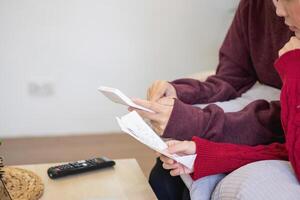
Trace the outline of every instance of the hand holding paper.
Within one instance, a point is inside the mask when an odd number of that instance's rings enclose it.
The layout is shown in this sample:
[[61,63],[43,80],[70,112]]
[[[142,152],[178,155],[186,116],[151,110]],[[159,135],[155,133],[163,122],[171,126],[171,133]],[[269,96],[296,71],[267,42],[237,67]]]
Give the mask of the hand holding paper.
[[116,118],[122,130],[130,135],[142,143],[146,145],[152,149],[180,163],[192,171],[193,170],[193,166],[196,155],[178,156],[180,155],[175,154],[171,154],[166,151],[168,147],[168,145],[150,128],[138,114],[137,112],[133,111],[128,114],[120,118]]
[[135,103],[146,108],[153,110],[155,113],[146,112],[142,110],[135,109],[129,108],[130,111],[134,110],[144,119],[150,120],[151,126],[157,134],[162,135],[163,135],[171,115],[173,109],[174,103],[174,98],[165,97],[160,99],[156,102],[146,101],[148,100],[136,99],[134,101]]
[[[185,156],[190,155],[194,155],[196,152],[196,146],[195,142],[191,141],[182,141],[173,140],[166,142],[168,146],[168,150],[167,148],[168,153],[172,154],[183,155]],[[174,160],[163,155],[160,155],[160,159],[163,163],[163,165],[162,165],[164,169],[170,170],[170,174],[173,176],[176,176],[184,174],[189,174],[193,172],[193,169],[188,168],[182,164],[174,161]]]
[[[122,131],[126,132],[137,140],[146,145],[152,149],[171,159],[177,161],[175,162],[181,163],[184,168],[190,172],[194,171],[193,170],[193,166],[196,155],[194,154],[192,155],[180,156],[176,154],[171,154],[167,151],[168,145],[148,126],[142,118],[137,112],[138,112],[144,117],[153,121],[156,121],[157,118],[161,119],[165,117],[166,115],[168,119],[173,107],[174,101],[172,98],[163,98],[156,102],[151,102],[140,100],[135,100],[139,103],[137,104],[134,102],[120,91],[120,90],[113,88],[101,86],[97,89],[101,92],[108,98],[114,102],[138,109],[133,111],[126,115],[120,118],[117,118],[118,123]],[[160,132],[164,129],[165,124],[159,124],[160,126],[155,128],[158,130],[162,129]],[[153,111],[149,109],[149,107],[157,109]],[[152,103],[156,104],[154,105],[148,106]],[[165,107],[170,108],[171,109],[165,109]],[[162,120],[167,122],[169,120]],[[154,120],[153,116],[157,117],[155,118]],[[157,110],[158,112],[153,112]],[[162,126],[163,128],[159,127]]]
[[151,110],[136,104],[129,98],[119,90],[114,88],[102,86],[97,89],[101,92],[108,98],[112,101],[116,103],[122,104],[124,105],[138,109],[152,113],[154,113],[155,112]]

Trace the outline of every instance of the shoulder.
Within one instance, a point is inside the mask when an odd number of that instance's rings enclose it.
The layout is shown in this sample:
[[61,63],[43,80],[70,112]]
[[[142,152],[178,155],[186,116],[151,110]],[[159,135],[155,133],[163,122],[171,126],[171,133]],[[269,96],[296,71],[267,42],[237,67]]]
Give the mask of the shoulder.
[[241,0],[239,4],[238,9],[237,11],[241,13],[247,12],[248,13],[251,15],[256,15],[256,17],[259,17],[261,15],[267,15],[276,16],[275,8],[272,1],[270,0]]

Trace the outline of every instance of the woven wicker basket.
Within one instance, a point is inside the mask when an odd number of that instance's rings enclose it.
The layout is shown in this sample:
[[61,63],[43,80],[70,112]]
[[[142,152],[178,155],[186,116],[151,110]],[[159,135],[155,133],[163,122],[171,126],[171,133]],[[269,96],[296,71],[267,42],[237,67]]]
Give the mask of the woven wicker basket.
[[42,195],[44,190],[44,186],[39,176],[32,172],[24,169],[9,167],[4,167],[3,169],[5,173],[4,172],[3,180],[13,200],[38,200]]

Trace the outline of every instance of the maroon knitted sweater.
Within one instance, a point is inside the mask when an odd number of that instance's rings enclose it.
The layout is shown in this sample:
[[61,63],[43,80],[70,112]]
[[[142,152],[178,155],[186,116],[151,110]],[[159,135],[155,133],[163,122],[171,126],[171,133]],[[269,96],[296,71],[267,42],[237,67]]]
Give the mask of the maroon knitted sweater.
[[280,102],[268,102],[264,100],[257,100],[251,103],[242,110],[238,112],[226,113],[219,107],[212,104],[203,109],[197,108],[190,104],[197,104],[224,101],[236,98],[253,86],[256,81],[277,88],[281,88],[282,83],[278,74],[273,66],[274,61],[278,58],[278,51],[289,39],[293,34],[286,26],[283,19],[276,16],[275,8],[271,0],[241,0],[241,1],[231,26],[221,47],[219,54],[219,64],[217,68],[216,75],[211,76],[204,82],[191,79],[181,79],[173,81],[172,83],[176,90],[179,99],[175,101],[173,110],[163,136],[183,140],[185,139],[190,140],[192,136],[196,136],[218,142],[225,142],[250,145],[267,144],[274,142],[284,142],[283,132],[280,120]]

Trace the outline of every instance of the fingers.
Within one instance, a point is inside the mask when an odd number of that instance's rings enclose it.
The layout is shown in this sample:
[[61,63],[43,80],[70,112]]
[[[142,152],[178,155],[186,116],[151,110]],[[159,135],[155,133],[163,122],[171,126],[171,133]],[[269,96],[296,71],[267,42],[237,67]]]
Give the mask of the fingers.
[[168,165],[172,165],[176,162],[174,160],[163,155],[162,156],[161,154],[160,159],[162,162],[167,164]]
[[139,105],[154,111],[154,112],[159,113],[163,111],[168,107],[169,109],[173,109],[174,103],[174,99],[169,97],[159,99],[157,102],[153,102],[141,99],[133,99],[133,102]]
[[160,99],[156,102],[158,103],[165,106],[173,106],[174,104],[174,99],[170,97],[165,97]]
[[162,125],[161,124],[155,121],[150,121],[151,125],[151,126],[156,133],[160,135],[162,135],[164,131],[165,130],[161,127]]
[[166,163],[162,163],[164,164],[162,165],[164,169],[169,170],[170,170],[170,175],[173,176],[177,176],[183,174],[188,174],[191,172],[181,164],[179,163],[170,164]]
[[290,41],[296,42],[297,40],[298,42],[298,38],[296,36],[292,36],[290,39]]
[[164,97],[164,96],[168,97],[177,98],[176,90],[175,89],[173,85],[166,81],[162,80],[158,80],[157,82],[156,80],[148,90],[147,93],[147,99],[150,101],[155,102]]
[[179,168],[180,164],[176,162],[172,164],[171,164],[164,162],[163,161],[163,165],[162,165],[164,169],[171,170]]
[[[168,157],[161,154],[160,155],[160,160],[163,162],[162,167],[167,170],[170,170],[170,175],[175,176],[177,176],[181,174],[188,174],[192,173],[193,170],[191,170],[187,168],[180,163],[179,163]],[[182,142],[174,140],[167,143],[172,144],[177,144]]]
[[188,143],[185,141],[181,142],[180,142],[172,145],[168,147],[168,152],[171,154],[181,153],[185,153],[188,148]]
[[167,87],[166,83],[168,82],[159,80],[157,82],[156,80],[148,90],[147,93],[147,99],[150,101],[154,101],[154,102],[158,100],[165,95],[166,89],[167,91]]
[[290,42],[286,44],[285,45],[282,49],[279,50],[279,58],[281,56],[292,49],[291,47],[291,43]]
[[[162,103],[160,103],[147,101],[147,100],[136,99],[132,100],[137,104],[147,108],[154,111],[156,113],[151,113],[146,111],[135,109],[142,117],[147,119],[151,120],[152,125],[155,126],[156,129],[164,129],[173,109],[174,99],[169,99],[171,98],[165,99],[164,98],[158,101]],[[133,108],[129,108],[129,110],[133,110]],[[156,121],[157,123],[157,124],[155,123]]]
[[162,135],[166,127],[171,115],[173,108],[174,103],[174,99],[172,98],[163,98],[156,102],[151,102],[146,100],[138,99],[134,99],[133,101],[137,104],[154,111],[154,113],[149,112],[142,110],[136,109],[129,107],[129,111],[135,110],[142,118],[150,120],[152,127],[155,131],[157,134]]
[[177,166],[181,165],[175,161],[174,160],[167,157],[163,155],[162,156],[161,154],[160,159],[163,163],[163,165],[162,165],[164,169],[170,170],[171,169],[175,169],[179,167]]
[[300,40],[295,36],[291,37],[292,50],[293,49],[299,49],[300,47]]
[[147,101],[148,100],[137,99],[133,99],[134,103],[138,104],[139,105],[154,111],[155,112],[160,112],[163,108],[163,106],[162,105],[155,102]]
[[165,143],[169,146],[167,147],[169,147],[177,144],[183,141],[174,140],[170,140]]
[[162,121],[161,120],[158,114],[154,113],[152,113],[145,111],[137,109],[131,108],[129,108],[129,111],[131,111],[135,110],[141,117],[145,119],[149,119],[151,121],[158,122]]
[[131,107],[130,106],[128,110],[131,111],[135,110],[142,118],[149,119],[152,123],[155,122],[161,122],[162,120],[159,114],[160,113],[163,111],[164,107],[161,105],[157,103],[144,100],[140,99],[134,99],[133,101],[137,104],[154,111],[156,113],[153,113],[142,110],[136,109]]
[[278,54],[279,56],[279,57],[286,53],[287,52],[288,52],[295,49],[300,49],[300,41],[297,37],[293,36],[294,37],[291,37],[289,41],[285,44],[283,48],[280,49]]
[[283,48],[279,50],[278,56],[281,57],[284,53],[285,52]]
[[177,176],[185,173],[184,172],[184,171],[182,167],[178,167],[180,168],[177,168],[173,170],[170,171],[170,175],[173,176]]
[[171,154],[188,155],[195,154],[196,152],[196,146],[194,142],[192,141],[181,141],[183,142],[179,142],[169,146],[168,148],[168,152]]

